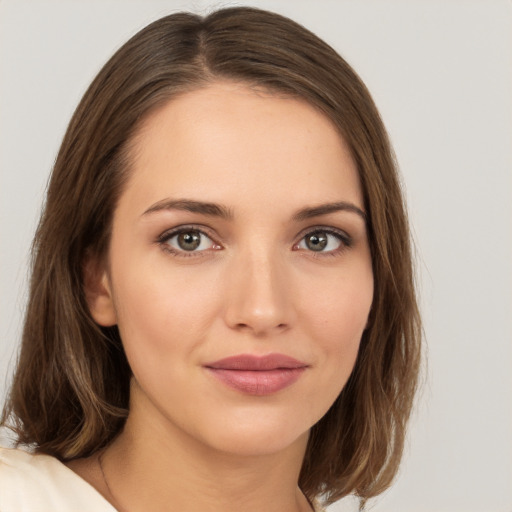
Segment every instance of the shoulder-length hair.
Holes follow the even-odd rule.
[[[47,192],[47,200],[33,244],[31,285],[18,364],[2,420],[17,434],[18,444],[32,445],[36,450],[67,460],[90,455],[111,441],[122,427],[128,412],[130,369],[124,355],[117,328],[101,328],[91,319],[83,289],[83,266],[86,256],[104,257],[108,249],[113,212],[130,168],[129,149],[134,133],[149,113],[181,93],[203,87],[216,80],[236,81],[305,100],[329,117],[349,146],[358,169],[366,210],[375,286],[369,324],[363,335],[355,367],[343,391],[323,418],[312,428],[298,485],[309,498],[321,496],[329,503],[354,492],[363,501],[387,489],[396,473],[403,449],[405,432],[416,387],[420,357],[421,330],[415,294],[408,223],[397,170],[386,131],[368,90],[345,60],[311,32],[283,16],[252,8],[227,8],[204,17],[182,12],[159,19],[140,31],[115,53],[91,84],[72,117],[57,158]]]

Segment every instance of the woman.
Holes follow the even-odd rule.
[[[35,239],[31,287],[19,363],[2,421],[15,431],[18,444],[31,446],[34,453],[2,449],[0,475],[9,490],[0,497],[0,510],[170,511],[183,510],[307,511],[354,493],[364,502],[390,486],[400,460],[418,372],[420,331],[414,290],[407,220],[389,141],[368,91],[347,63],[322,41],[299,25],[276,14],[250,8],[232,8],[215,12],[204,18],[184,13],[161,18],[138,33],[111,58],[90,86],[70,122],[51,177],[45,209]]]

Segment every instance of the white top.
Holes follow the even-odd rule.
[[[115,508],[94,488],[56,458],[46,455],[29,453],[20,449],[11,449],[0,447],[0,512],[116,512]]]

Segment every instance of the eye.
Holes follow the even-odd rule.
[[[322,230],[317,230],[307,233],[296,246],[297,249],[302,250],[306,250],[316,252],[333,253],[351,245],[351,239],[345,234],[331,230],[324,229]]]
[[[190,228],[186,228],[166,233],[160,237],[159,242],[164,245],[166,249],[172,252],[186,253],[201,252],[210,249],[219,249],[220,247],[208,236],[200,230]]]

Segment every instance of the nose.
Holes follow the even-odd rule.
[[[275,255],[262,251],[247,251],[237,259],[236,264],[231,267],[226,283],[228,288],[227,293],[228,298],[225,309],[225,322],[232,329],[246,332],[258,337],[268,336],[289,329],[293,322],[293,309],[290,283],[287,277],[286,265]]]

